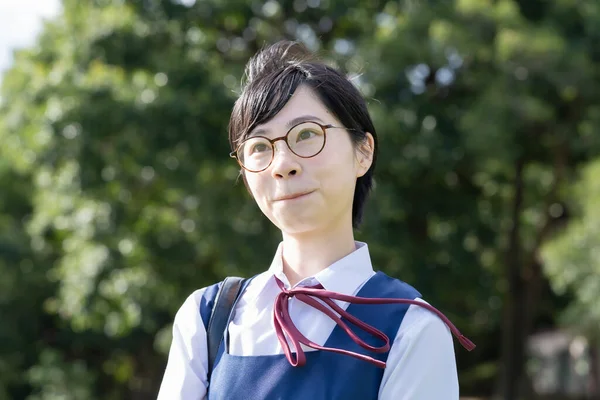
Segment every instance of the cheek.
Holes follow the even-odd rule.
[[[353,192],[356,180],[356,179],[349,168],[338,168],[334,172],[330,170],[330,172],[324,174],[321,180],[328,196],[336,199],[336,201],[348,197]]]
[[[266,212],[265,206],[267,205],[266,196],[268,191],[267,188],[267,184],[263,178],[258,174],[245,174],[245,180],[246,186],[257,204],[262,211]]]
[[[324,159],[325,161],[319,170],[319,180],[328,194],[333,197],[347,197],[354,189],[356,178],[356,171],[353,154],[349,152],[343,155],[339,154],[333,155],[327,155]]]
[[[264,191],[263,186],[265,185],[261,181],[260,177],[256,174],[246,174],[244,178],[247,187],[249,191],[253,198],[259,199]]]

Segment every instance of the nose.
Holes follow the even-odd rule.
[[[292,152],[284,141],[280,141],[274,144],[274,156],[271,166],[271,173],[274,178],[279,179],[287,179],[300,173],[301,173],[301,166],[297,156]]]

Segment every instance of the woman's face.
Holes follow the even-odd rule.
[[[352,225],[351,213],[356,179],[366,173],[371,164],[371,157],[354,148],[349,135],[345,129],[329,128],[326,132],[326,145],[319,154],[311,158],[302,158],[294,154],[283,140],[275,142],[273,161],[266,170],[256,173],[244,171],[248,187],[261,210],[277,227],[287,234],[298,234],[335,229],[344,224]],[[289,129],[286,125],[291,121],[300,118],[304,120],[342,127],[341,123],[331,114],[309,87],[300,86],[285,106],[272,120],[255,128],[251,135],[261,129],[260,135],[271,139],[285,135]],[[373,149],[372,135],[368,134],[367,151]]]

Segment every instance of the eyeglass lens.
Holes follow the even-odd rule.
[[[315,155],[321,151],[325,142],[325,133],[322,127],[316,123],[306,122],[293,127],[286,136],[286,142],[290,150],[299,157],[307,158]],[[252,137],[243,142],[237,152],[238,159],[246,169],[257,171],[267,168],[273,159],[274,151],[273,144],[266,138],[260,137]]]

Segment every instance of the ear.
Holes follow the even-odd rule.
[[[375,147],[375,142],[373,137],[371,133],[367,132],[365,137],[362,143],[360,143],[357,149],[357,178],[362,177],[369,169],[372,165]]]

